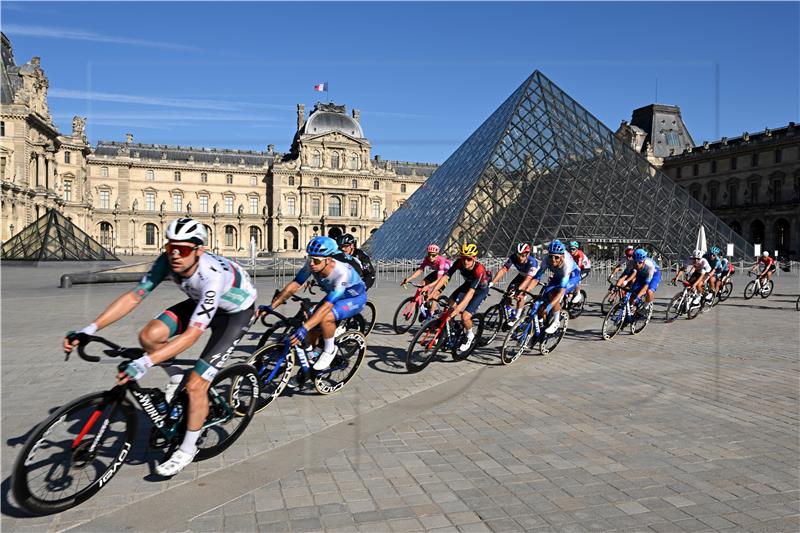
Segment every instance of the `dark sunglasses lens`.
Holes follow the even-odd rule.
[[[166,250],[169,255],[172,256],[176,255],[176,254],[183,258],[188,257],[194,249],[193,247],[185,246],[177,246],[167,245]]]

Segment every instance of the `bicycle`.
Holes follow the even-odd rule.
[[[313,365],[318,355],[313,352],[307,353],[298,346],[291,346],[288,333],[278,342],[266,345],[256,350],[248,360],[248,364],[253,366],[258,377],[260,388],[260,394],[256,401],[255,412],[260,412],[281,395],[289,381],[293,370],[298,361],[300,366],[296,377],[299,387],[303,386],[308,380],[312,380],[316,389],[320,394],[327,395],[342,389],[355,375],[364,359],[367,346],[366,337],[360,331],[348,330],[336,336],[336,354],[328,369],[321,371],[314,370]]]
[[[417,289],[415,295],[402,300],[394,314],[393,321],[393,325],[394,331],[398,334],[403,334],[409,331],[412,326],[416,321],[421,307],[424,305],[429,314],[431,302],[426,301],[427,296],[427,292],[422,289],[426,286],[413,284],[411,285]],[[445,296],[439,296],[437,299],[440,309],[450,304]],[[405,289],[407,285],[401,285]]]
[[[129,392],[153,426],[150,433],[149,446],[166,450],[167,457],[181,444],[186,429],[188,408],[188,396],[182,385],[168,404],[161,389],[141,387],[134,379],[108,390],[85,395],[59,408],[33,431],[17,457],[13,470],[11,484],[14,497],[19,505],[34,514],[51,514],[72,508],[87,500],[107,485],[118,472],[131,453],[137,434],[137,414],[133,403],[128,397]],[[209,413],[197,444],[199,450],[194,461],[201,461],[218,455],[234,443],[247,427],[253,415],[259,391],[259,383],[254,367],[244,364],[235,364],[221,370],[212,380],[209,390]],[[90,362],[100,362],[100,356],[86,354],[86,346],[96,341],[107,346],[103,351],[106,356],[133,359],[143,356],[144,350],[137,348],[125,348],[99,336],[77,337],[82,342],[78,346],[79,357]],[[171,364],[195,361],[173,360]],[[119,365],[120,372],[126,367],[124,362]]]
[[[680,280],[684,287],[683,291],[675,295],[671,300],[667,307],[665,319],[667,323],[671,323],[685,313],[688,319],[694,319],[700,312],[705,304],[705,297],[702,295],[698,295],[697,291],[690,290],[691,284],[684,280]],[[673,281],[672,285],[677,285]]]
[[[614,283],[609,282],[609,288],[607,293],[601,302],[600,306],[602,314],[607,314],[610,309],[623,297],[624,293],[624,289],[621,287],[619,287]]]
[[[571,319],[577,319],[583,313],[585,304],[586,302],[587,294],[582,288],[578,291],[573,291],[568,294],[565,294],[562,300],[562,308],[566,309]],[[575,303],[574,298],[579,291],[581,298],[580,302]]]
[[[473,322],[477,324],[477,331],[469,348],[463,352],[459,351],[459,347],[466,342],[466,331],[461,321],[450,320],[453,310],[449,303],[444,306],[444,311],[440,314],[431,318],[426,321],[412,339],[407,350],[405,364],[408,371],[412,373],[419,372],[427,366],[440,349],[450,350],[454,360],[458,361],[466,359],[475,349],[480,342],[483,331],[483,316],[479,314],[473,315]]]
[[[733,291],[733,285],[730,274],[726,274],[723,278],[722,282],[722,286],[718,294],[719,302],[724,302],[729,298]]]
[[[630,301],[632,292],[628,289],[623,289],[625,295],[622,300],[613,305],[609,310],[604,320],[601,333],[604,340],[609,340],[615,336],[625,325],[629,325],[631,335],[639,334],[649,323],[652,316],[652,312],[653,308],[652,303],[644,303],[638,297],[632,305]]]
[[[480,342],[481,347],[490,344],[497,336],[501,332],[507,331],[512,320],[511,313],[513,311],[519,314],[514,318],[517,319],[527,311],[524,307],[518,310],[516,308],[516,288],[512,287],[505,291],[495,287],[490,288],[502,295],[501,301],[487,309],[483,315],[484,325],[483,335]]]
[[[771,295],[774,287],[774,283],[771,279],[763,278],[759,278],[750,281],[745,287],[744,292],[744,298],[749,300],[755,296],[758,295],[765,299]],[[752,271],[748,272],[748,276],[755,275]]]
[[[513,363],[528,348],[532,348],[537,344],[540,355],[546,355],[550,353],[556,348],[563,338],[567,329],[570,316],[567,310],[562,308],[560,312],[560,325],[556,332],[549,334],[544,332],[551,322],[539,317],[538,311],[545,300],[526,291],[521,291],[534,298],[533,304],[528,306],[528,314],[522,318],[508,331],[501,349],[501,362],[506,365]]]

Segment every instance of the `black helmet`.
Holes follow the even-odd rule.
[[[355,237],[352,234],[346,233],[341,235],[337,239],[337,243],[339,247],[349,245],[355,245],[356,241]]]

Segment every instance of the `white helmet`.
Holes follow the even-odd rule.
[[[703,256],[703,252],[700,250],[694,250],[692,257],[695,259],[701,259]]]
[[[763,251],[762,254],[765,257],[769,257],[769,252],[767,251]]]
[[[166,230],[165,235],[168,240],[181,241],[190,241],[196,244],[206,246],[208,235],[205,226],[200,222],[194,219],[186,217],[182,217],[172,221],[168,226]]]

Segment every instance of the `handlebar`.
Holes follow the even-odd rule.
[[[79,343],[77,347],[79,356],[83,359],[89,362],[100,362],[101,357],[87,354],[85,350],[86,346],[93,342],[98,342],[105,345],[109,348],[102,351],[104,354],[110,357],[120,357],[132,360],[143,356],[145,352],[140,348],[130,348],[122,347],[102,337],[80,333],[74,333],[66,336],[70,342],[78,339]],[[66,353],[65,361],[69,359],[69,353]]]

